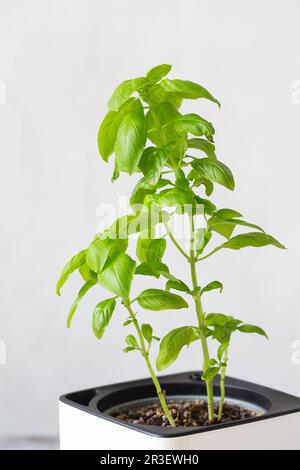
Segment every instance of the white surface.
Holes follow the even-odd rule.
[[[6,104],[0,104],[0,153],[2,161],[0,188],[1,212],[1,280],[0,338],[6,342],[7,365],[0,365],[0,435],[57,433],[57,395],[67,391],[146,376],[146,368],[137,354],[123,355],[125,330],[121,325],[126,314],[118,310],[101,344],[93,337],[90,327],[91,310],[97,301],[108,295],[103,291],[93,292],[82,302],[70,331],[65,326],[67,311],[81,283],[75,276],[64,290],[62,299],[55,296],[54,286],[61,267],[69,257],[87,244],[94,234],[97,224],[96,209],[100,202],[117,203],[118,195],[127,194],[134,182],[123,176],[114,186],[110,182],[111,168],[99,160],[96,141],[98,126],[106,110],[106,103],[114,87],[123,79],[144,73],[149,67],[162,62],[174,63],[174,76],[198,81],[209,88],[222,102],[221,112],[209,102],[190,103],[186,109],[197,111],[215,123],[218,157],[232,167],[237,181],[235,194],[218,189],[215,202],[240,210],[248,219],[261,225],[289,247],[286,252],[270,248],[240,252],[223,252],[203,265],[201,276],[203,283],[217,278],[225,283],[224,294],[207,294],[206,311],[220,311],[238,316],[246,321],[259,324],[267,330],[271,341],[252,336],[235,338],[230,358],[229,374],[300,395],[300,365],[293,365],[291,358],[293,341],[300,339],[299,312],[299,182],[300,158],[299,128],[300,106],[292,103],[292,84],[300,78],[299,31],[300,2],[296,0],[207,1],[201,0],[152,0],[151,4],[137,0],[52,0],[48,2],[37,0],[0,0],[0,79],[6,83]],[[175,326],[194,322],[194,312],[150,313],[156,334],[162,335]],[[200,346],[195,344],[183,353],[170,372],[194,369],[201,365]],[[188,279],[187,269],[182,259],[171,249],[168,256],[173,271]],[[134,288],[135,292],[150,283],[141,280]],[[140,317],[145,320],[150,316],[145,311]]]
[[[59,446],[58,439],[53,437],[46,437],[42,438],[36,437],[27,437],[17,436],[13,438],[9,438],[0,439],[0,450],[58,450]]]
[[[60,449],[65,450],[112,450],[116,449],[124,450],[229,450],[300,450],[300,440],[298,431],[300,424],[300,413],[296,413],[269,419],[207,432],[171,438],[161,438],[148,435],[105,420],[60,402],[59,406],[60,422]]]

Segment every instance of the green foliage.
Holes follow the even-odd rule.
[[[97,273],[101,273],[110,255],[121,252],[126,251],[128,244],[127,239],[113,240],[108,238],[104,238],[96,237],[93,241],[89,246],[86,253],[86,262],[89,267],[93,272]]]
[[[172,427],[173,422],[149,359],[149,351],[153,340],[159,340],[153,333],[153,327],[148,323],[139,324],[137,314],[132,309],[133,304],[151,311],[189,308],[185,298],[187,294],[194,304],[198,326],[186,326],[173,329],[161,340],[156,364],[159,371],[174,363],[183,348],[200,339],[203,355],[203,379],[207,384],[209,420],[214,421],[214,411],[212,382],[220,371],[223,390],[230,344],[233,332],[252,333],[268,337],[262,328],[221,313],[205,314],[202,307],[203,294],[215,290],[223,291],[222,282],[215,280],[201,288],[198,283],[196,264],[224,249],[237,250],[248,247],[261,247],[269,245],[283,249],[283,245],[257,225],[244,219],[240,212],[227,208],[218,208],[210,198],[217,184],[233,192],[235,181],[231,169],[217,158],[214,141],[215,131],[213,124],[203,116],[195,113],[184,114],[179,110],[184,100],[205,99],[220,106],[219,101],[203,86],[191,81],[165,78],[171,70],[171,65],[161,64],[146,72],[145,76],[123,81],[115,90],[108,103],[108,111],[101,124],[98,135],[98,146],[100,155],[105,162],[112,160],[112,180],[116,181],[123,173],[140,176],[130,196],[131,213],[119,218],[103,233],[96,236],[87,248],[74,255],[63,269],[56,287],[58,295],[70,275],[77,271],[85,283],[79,292],[69,312],[68,327],[81,299],[94,285],[112,293],[115,297],[101,301],[95,307],[92,318],[92,327],[97,339],[102,337],[114,312],[117,297],[129,314],[122,325],[134,328],[137,336],[127,334],[125,352],[138,350],[146,362],[161,401],[162,407]],[[191,274],[191,287],[171,273],[164,258],[168,238],[188,261]],[[182,246],[170,229],[173,214],[181,214],[188,218],[190,223],[190,237],[188,250]],[[147,289],[142,291],[132,300],[131,290],[135,275],[146,276]],[[128,238],[137,234],[136,261],[128,252]],[[164,278],[165,290],[148,286],[151,278]],[[216,234],[225,237],[225,242],[208,249]],[[209,342],[217,343],[217,358],[210,357]],[[195,216],[203,218],[203,226],[195,226]],[[165,233],[157,235],[157,226],[165,228]],[[250,228],[252,232],[244,233],[245,228]],[[242,230],[233,237],[234,230]],[[172,292],[180,292],[182,296]]]
[[[187,141],[187,144],[188,148],[197,149],[201,151],[211,158],[216,159],[215,149],[215,145],[212,143],[204,139],[196,138],[192,138]]]
[[[238,329],[240,332],[247,333],[255,333],[264,336],[268,339],[268,337],[264,330],[256,325],[244,324],[240,326],[239,325]]]
[[[156,363],[157,369],[160,371],[170,366],[177,358],[181,351],[184,346],[188,346],[196,340],[200,339],[200,335],[199,328],[194,327],[190,326],[183,326],[175,329],[169,332],[161,341],[160,346],[159,352]]]
[[[136,170],[143,152],[147,136],[146,123],[142,105],[141,104],[138,110],[129,112],[122,121],[118,129],[115,144],[116,163],[118,170],[128,173],[129,175],[133,174]]]
[[[166,249],[166,242],[165,238],[154,239],[148,238],[143,238],[143,233],[137,240],[136,252],[138,259],[142,262],[160,262],[162,259]]]
[[[220,290],[221,293],[223,290],[223,284],[219,281],[212,281],[203,288],[201,290],[201,296],[204,292],[208,292],[212,290]]]
[[[107,299],[97,304],[94,310],[92,320],[92,326],[95,336],[99,339],[101,339],[103,335],[105,330],[109,323],[116,306],[116,302],[114,298],[110,298],[112,299]]]
[[[99,284],[109,291],[123,299],[127,299],[129,297],[130,289],[134,274],[136,265],[136,263],[130,256],[125,253],[120,253],[115,255],[109,262],[105,268],[102,272],[98,274],[98,280]]]
[[[178,279],[174,280],[171,280],[171,279],[167,281],[166,286],[166,290],[168,291],[172,289],[175,290],[183,292],[190,293],[190,290],[188,286],[182,281]]]
[[[150,70],[147,72],[146,77],[151,83],[156,83],[169,73],[172,67],[172,66],[167,64],[163,64],[154,67]]]
[[[228,345],[222,347],[220,350],[220,347],[218,352],[222,357],[222,352],[225,347],[227,348],[230,342],[231,336],[233,332],[237,331],[245,333],[255,333],[264,336],[268,339],[267,335],[263,329],[255,325],[245,324],[240,320],[230,316],[219,313],[212,313],[205,316],[205,320],[206,332],[207,336],[211,336],[218,341],[222,345]]]
[[[153,329],[151,325],[149,324],[142,324],[141,327],[141,331],[144,338],[147,342],[150,348],[151,345],[153,340],[157,341],[161,340],[158,337],[153,335]]]
[[[235,236],[229,239],[228,241],[217,247],[204,258],[208,257],[222,249],[226,249],[237,250],[247,247],[263,247],[268,245],[272,245],[276,247],[281,249],[285,249],[285,247],[273,237],[265,233],[255,232],[249,232],[251,233],[246,233]]]
[[[251,228],[264,233],[264,230],[259,226],[255,224],[239,219],[243,215],[238,212],[230,209],[219,209],[208,221],[208,226],[211,230],[216,232],[228,239],[230,238],[235,228],[239,226]]]
[[[167,265],[159,261],[149,261],[145,262],[140,264],[140,265],[136,267],[135,274],[139,275],[152,276],[158,278],[163,274],[168,273],[168,269],[169,269]]]
[[[87,281],[82,287],[79,292],[75,300],[72,305],[68,315],[67,322],[67,326],[70,327],[72,319],[77,309],[78,305],[81,300],[92,287],[96,285],[96,281],[92,280],[91,281]]]
[[[134,335],[130,334],[131,335],[127,335],[125,339],[126,343],[129,346],[123,351],[127,352],[134,349],[139,349],[139,345],[137,340]],[[129,347],[130,349],[127,348]]]
[[[187,308],[188,306],[187,302],[180,296],[176,294],[172,293],[159,289],[146,289],[138,296],[137,300],[140,306],[145,309],[156,311],[164,310],[169,309],[178,309]]]
[[[64,267],[57,283],[56,290],[56,292],[59,296],[62,287],[67,280],[71,273],[72,274],[74,271],[78,270],[85,260],[86,250],[82,250],[77,254],[72,257]]]
[[[179,93],[184,98],[189,99],[193,99],[204,98],[216,103],[219,107],[220,105],[219,101],[210,94],[205,88],[198,84],[190,81],[176,79],[174,80],[165,79],[160,83],[163,89],[168,92],[173,92]]]
[[[133,79],[127,80],[121,83],[115,90],[108,103],[108,107],[110,111],[118,111],[123,104],[128,100],[133,93],[142,89],[146,85],[147,81],[144,77],[140,77]]]
[[[144,175],[145,180],[148,184],[152,186],[156,186],[160,179],[162,171],[165,165],[167,160],[168,160],[169,154],[168,148],[164,148],[158,149],[154,147],[149,147],[144,150],[141,159],[139,163],[139,167]]]
[[[234,190],[235,186],[234,178],[230,169],[226,165],[219,161],[209,158],[204,158],[200,159],[196,159],[192,161],[191,165],[193,169],[189,175],[189,179],[203,178],[211,182],[215,182],[231,190]]]

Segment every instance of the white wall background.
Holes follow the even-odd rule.
[[[110,181],[111,166],[106,166],[98,156],[96,140],[98,128],[112,90],[123,79],[142,74],[153,65],[165,62],[174,64],[174,76],[198,81],[209,88],[222,102],[221,112],[210,103],[190,103],[189,108],[201,112],[215,123],[217,134],[216,140],[219,158],[231,166],[238,180],[235,193],[219,190],[215,199],[220,206],[241,210],[250,220],[262,225],[289,248],[286,252],[270,248],[220,253],[203,265],[202,281],[221,279],[225,285],[224,293],[207,295],[206,311],[224,311],[265,327],[270,337],[270,342],[254,335],[235,337],[229,374],[300,395],[300,366],[293,365],[291,359],[293,341],[300,339],[299,304],[300,225],[299,220],[299,130],[300,104],[292,103],[292,83],[300,78],[299,31],[300,3],[296,0],[208,1],[196,0],[109,0],[26,0],[0,0],[0,79],[6,83],[6,104],[0,105],[1,203],[1,281],[0,339],[6,341],[7,365],[0,365],[0,434],[5,435],[28,434],[52,434],[57,432],[57,396],[67,391],[145,376],[147,372],[138,354],[125,355],[122,351],[125,331],[121,324],[126,314],[119,310],[101,343],[94,338],[90,326],[91,309],[104,294],[100,288],[82,302],[70,331],[65,328],[66,313],[81,281],[76,277],[67,285],[62,298],[56,298],[54,291],[56,280],[62,266],[69,257],[87,244],[94,234],[97,225],[96,208],[103,202],[117,204],[119,195],[127,194],[134,183],[124,176],[113,186]],[[193,312],[180,311],[167,313],[143,312],[140,317],[153,319],[157,333],[163,334],[175,326],[193,322]],[[199,345],[194,344],[169,371],[182,371],[199,367],[201,362]],[[188,276],[184,261],[171,250],[168,256],[174,270]]]

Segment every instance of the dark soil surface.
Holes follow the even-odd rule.
[[[207,409],[207,404],[203,400],[193,401],[184,401],[168,402],[168,405],[174,419],[176,426],[191,427],[197,427],[209,425]],[[169,426],[168,420],[165,416],[161,407],[159,404],[149,404],[151,405],[133,407],[129,409],[125,408],[120,408],[110,414],[118,419],[135,424],[160,426],[165,427]],[[237,405],[224,403],[222,423],[227,423],[256,416],[255,412],[241,407]],[[215,411],[217,424],[217,415],[218,409],[216,405]]]

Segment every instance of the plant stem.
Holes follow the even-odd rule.
[[[224,360],[223,358],[224,365],[221,370],[220,389],[220,400],[218,412],[218,420],[220,423],[222,419],[223,407],[225,399],[225,381],[226,373],[228,358],[228,349],[227,347],[224,353]]]
[[[175,423],[166,402],[165,397],[158,380],[150,362],[149,356],[141,330],[135,314],[132,309],[130,305],[130,301],[126,302],[124,300],[124,304],[129,313],[137,332],[139,338],[142,356],[144,357],[147,366],[151,377],[155,387],[159,400],[165,415],[168,419],[169,423],[172,427],[176,427]]]
[[[200,332],[200,338],[202,346],[203,356],[203,369],[204,375],[209,367],[210,358],[207,341],[205,329],[204,316],[200,295],[198,291],[199,287],[197,278],[196,265],[196,259],[194,245],[194,232],[195,232],[193,215],[190,215],[191,236],[190,241],[190,265],[191,275],[194,293],[193,297],[194,299],[196,312],[198,320],[198,324]],[[214,403],[213,388],[213,384],[212,380],[206,380],[207,399],[208,409],[209,422],[212,423],[214,422]]]
[[[164,225],[168,234],[170,238],[170,239],[183,256],[190,261],[190,259],[189,257],[181,247],[178,243],[176,239],[174,237],[167,222],[165,221],[164,220]]]

